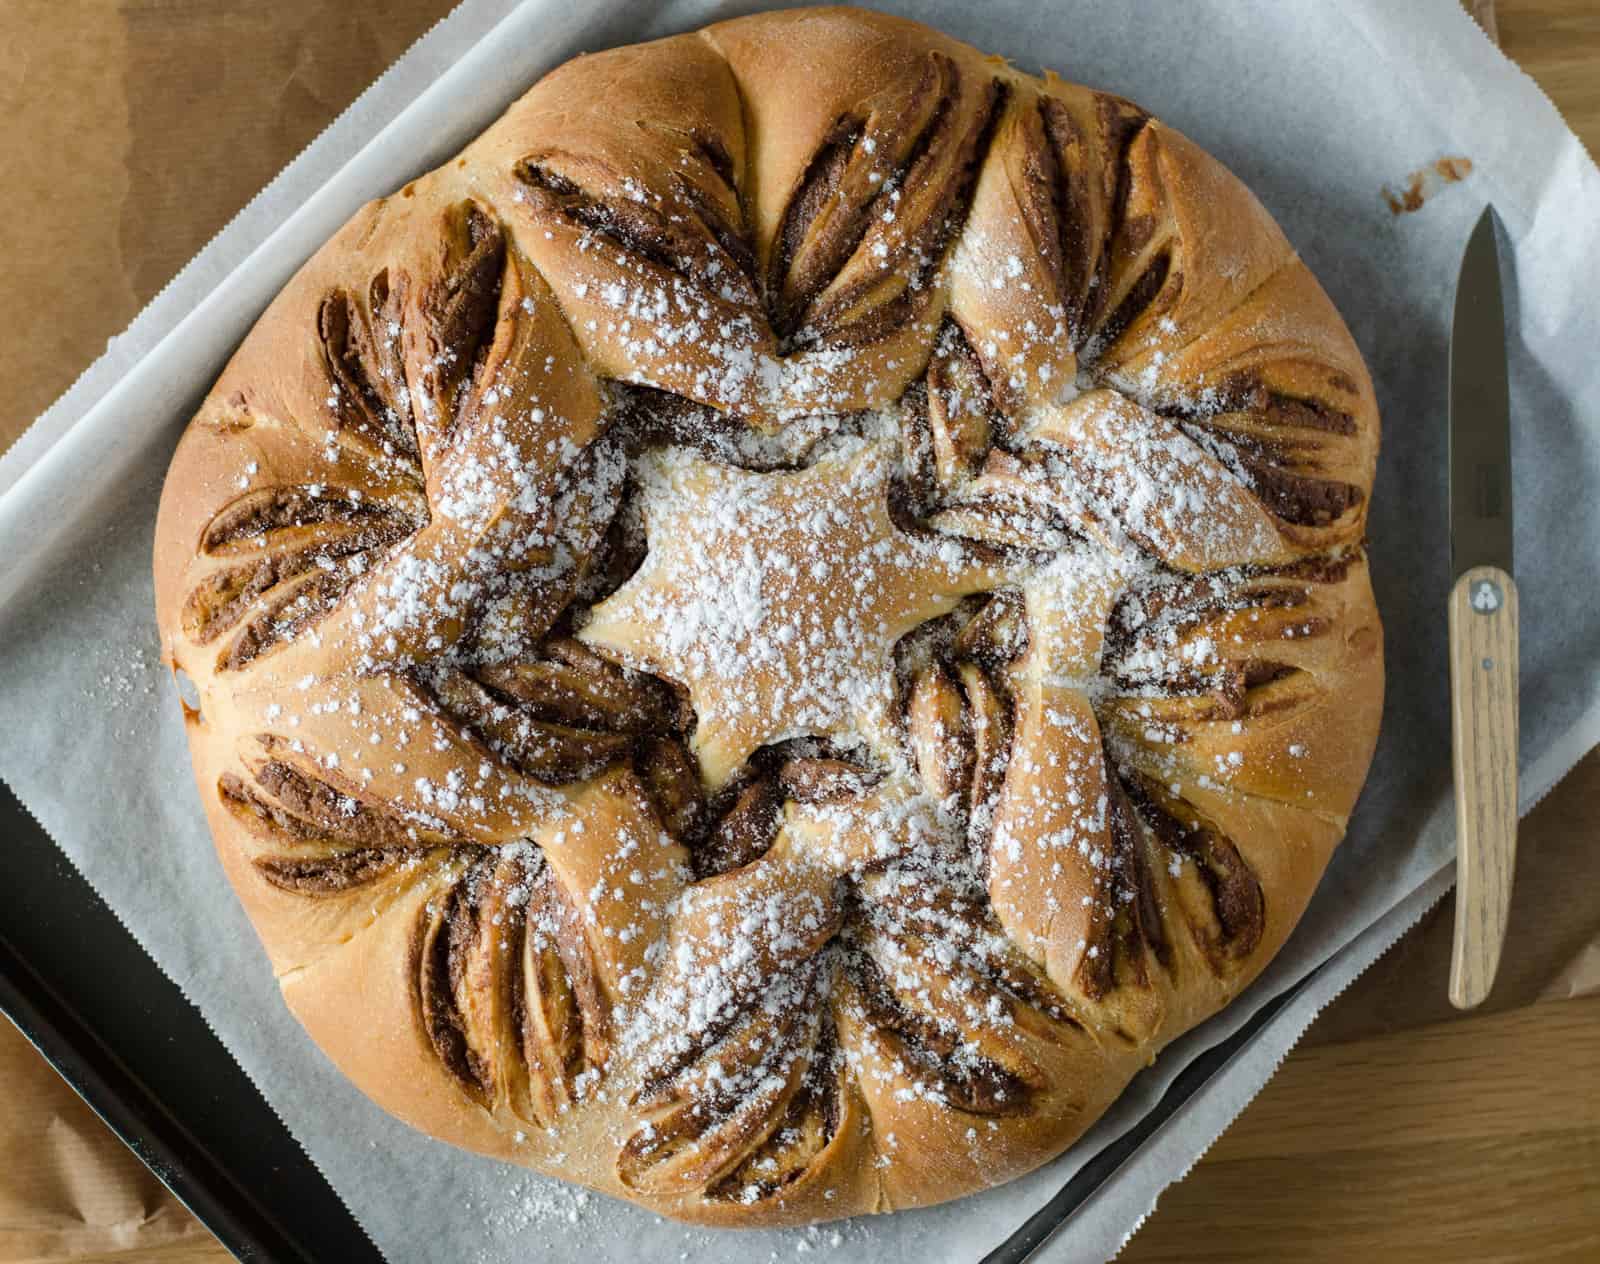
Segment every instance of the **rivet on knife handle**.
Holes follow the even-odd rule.
[[[1516,586],[1509,573],[1490,565],[1464,570],[1450,595],[1449,630],[1455,798],[1458,835],[1458,862],[1454,944],[1449,989],[1451,1003],[1464,1010],[1480,1004],[1492,987],[1504,938],[1514,870],[1517,817],[1518,690],[1518,602]]]

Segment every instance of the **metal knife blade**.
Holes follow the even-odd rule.
[[[1458,282],[1449,357],[1449,501],[1452,581],[1471,567],[1489,565],[1513,574],[1511,448],[1508,378],[1500,271],[1493,209],[1486,208],[1466,245]]]

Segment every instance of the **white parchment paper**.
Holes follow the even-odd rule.
[[[1029,1178],[951,1206],[806,1231],[720,1234],[691,1229],[426,1140],[372,1107],[316,1051],[281,1005],[264,956],[218,868],[193,786],[173,688],[159,673],[148,559],[162,475],[181,428],[229,353],[286,277],[360,204],[447,158],[545,71],[577,52],[681,30],[760,6],[702,0],[467,1],[354,106],[193,263],[0,466],[0,773],[160,964],[182,986],[392,1261],[753,1260],[811,1255],[925,1263],[975,1260],[1001,1243],[1093,1153],[1148,1112],[1189,1059],[1239,1027],[1259,1005],[1324,963],[1313,979],[1096,1194],[1039,1256],[1054,1261],[1106,1259],[1257,1091],[1318,1010],[1447,887],[1452,849],[1444,609],[1448,587],[1444,392],[1449,310],[1462,244],[1486,200],[1498,207],[1515,263],[1508,278],[1519,584],[1521,588],[1523,807],[1532,805],[1600,736],[1600,173],[1536,87],[1504,59],[1451,1],[1192,0],[1190,4],[939,0],[891,5],[994,52],[1135,98],[1233,166],[1271,209],[1343,311],[1377,379],[1386,432],[1371,525],[1374,578],[1386,626],[1389,690],[1383,741],[1356,819],[1299,931],[1249,995],[1162,1055],[1078,1148]],[[1380,195],[1443,156],[1471,158],[1471,177],[1437,189],[1419,212],[1395,216]]]

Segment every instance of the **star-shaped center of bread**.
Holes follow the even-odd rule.
[[[923,622],[949,611],[965,596],[1003,583],[1004,569],[951,537],[907,533],[893,522],[888,502],[897,449],[890,441],[866,439],[797,471],[762,473],[716,464],[678,448],[654,452],[639,463],[648,551],[641,568],[615,594],[595,607],[581,639],[621,660],[686,686],[699,719],[692,746],[708,786],[719,787],[760,747],[796,736],[862,737],[885,751],[895,696],[891,651],[898,639]]]

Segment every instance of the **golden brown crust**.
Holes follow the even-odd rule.
[[[179,444],[162,501],[155,555],[157,611],[167,658],[200,692],[188,722],[197,780],[223,865],[264,942],[289,1006],[330,1058],[381,1105],[431,1135],[708,1225],[793,1224],[943,1201],[1031,1170],[1068,1147],[1166,1043],[1228,1003],[1279,950],[1311,896],[1366,777],[1382,703],[1381,635],[1363,550],[1379,431],[1371,381],[1337,312],[1260,205],[1217,161],[1128,102],[1049,78],[1042,83],[920,25],[847,8],[767,14],[570,62],[539,83],[457,159],[364,209],[290,281],[234,357]]]

